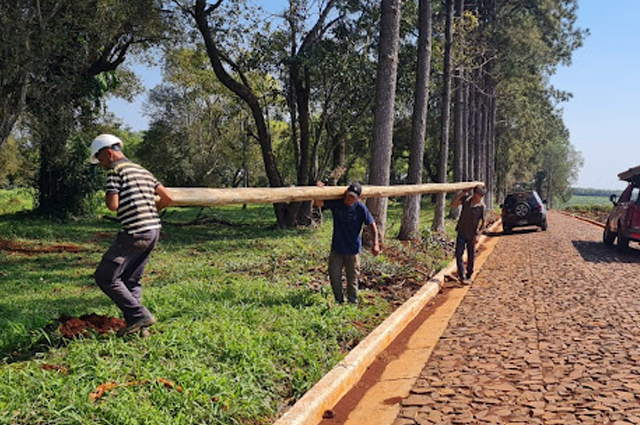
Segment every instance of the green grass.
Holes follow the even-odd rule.
[[[71,222],[44,221],[22,213],[0,215],[0,238],[32,247],[75,243],[81,252],[24,254],[0,249],[0,424],[270,424],[284,408],[302,395],[393,310],[393,300],[374,290],[361,291],[361,306],[334,306],[325,270],[332,229],[330,216],[321,227],[289,230],[275,229],[272,206],[254,206],[243,210],[236,206],[206,210],[203,224],[193,224],[197,209],[170,209],[164,216],[163,238],[154,252],[143,279],[144,302],[159,320],[149,338],[104,336],[64,341],[50,328],[62,314],[73,316],[91,313],[119,316],[119,311],[95,285],[91,275],[112,238],[103,232],[116,233],[119,224],[103,219],[81,219]],[[376,258],[365,252],[362,267],[386,275],[409,271],[383,254]],[[450,259],[437,247],[431,245],[427,251],[406,251],[415,258],[439,269]],[[115,388],[93,403],[88,396],[101,384],[111,382],[123,383],[145,379],[151,383]],[[392,204],[389,213],[389,239],[398,233],[402,205]],[[159,377],[183,387],[182,393],[157,383]],[[65,366],[67,373],[42,369],[43,364]],[[423,226],[431,224],[432,211],[424,209]],[[388,245],[405,250],[399,242],[388,239]],[[0,191],[1,200],[17,196]],[[448,232],[452,234],[454,223],[448,223]]]
[[[33,207],[33,197],[28,189],[12,189],[10,190],[0,190],[0,215],[14,213],[24,211],[30,211]]]
[[[600,196],[584,196],[574,195],[566,202],[559,202],[557,208],[561,209],[565,209],[570,207],[583,206],[590,206],[595,205],[608,206],[612,205],[608,197]]]

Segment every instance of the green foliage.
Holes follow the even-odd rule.
[[[0,215],[7,214],[11,214],[26,211],[30,211],[33,207],[33,194],[29,189],[23,188],[18,189],[0,190]]]
[[[29,147],[10,136],[0,151],[0,187],[15,187],[28,185],[33,182],[34,171],[29,159]]]
[[[96,191],[104,187],[105,178],[99,167],[88,162],[89,154],[89,147],[87,143],[87,137],[81,134],[77,134],[65,145],[66,168],[65,179],[66,191],[58,196],[61,203],[56,209],[56,215],[82,215],[90,213],[96,210],[97,206],[101,201],[96,195]]]
[[[608,198],[611,194],[615,194],[618,196],[620,196],[622,192],[621,190],[597,189],[591,188],[573,188],[571,193],[575,196],[586,197],[603,197]]]
[[[165,65],[166,80],[164,84],[153,89],[150,95],[150,105],[156,118],[135,151],[140,160],[167,186],[238,186],[243,184],[246,172],[249,186],[264,183],[264,173],[259,161],[260,155],[259,147],[253,139],[247,111],[239,104],[237,100],[217,79],[213,71],[207,67],[208,58],[202,50],[183,49],[168,52]],[[267,90],[274,84],[273,79],[256,77],[252,79],[252,85]]]
[[[161,10],[161,2],[154,0],[134,1],[101,1],[95,2],[69,1],[58,3],[21,2],[12,6],[3,5],[1,12],[11,12],[13,17],[3,27],[3,34],[16,42],[16,50],[6,57],[11,58],[12,78],[2,81],[17,87],[24,83],[27,88],[22,119],[31,147],[39,153],[31,168],[39,171],[35,180],[38,190],[38,206],[43,213],[61,216],[86,212],[88,199],[95,188],[93,175],[83,166],[87,158],[80,158],[86,148],[77,137],[78,131],[93,129],[102,101],[107,94],[132,81],[129,74],[114,72],[129,53],[136,49],[142,50],[159,41],[167,32],[168,24]],[[24,80],[12,80],[14,75],[24,76]],[[4,96],[0,103],[4,107]]]

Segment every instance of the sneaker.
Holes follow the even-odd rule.
[[[125,327],[121,329],[117,332],[117,336],[121,337],[125,335],[133,334],[143,329],[153,325],[157,322],[154,316],[151,315],[141,319],[136,322],[129,324]]]

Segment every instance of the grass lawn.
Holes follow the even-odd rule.
[[[54,328],[60,315],[77,316],[92,313],[119,317],[119,311],[95,285],[91,275],[120,225],[102,218],[57,222],[34,218],[18,209],[0,211],[0,280],[0,424],[269,424],[335,365],[402,301],[376,288],[397,276],[425,280],[397,257],[407,258],[434,271],[449,261],[439,244],[426,244],[417,249],[391,239],[398,231],[402,205],[392,203],[389,213],[388,252],[376,258],[366,253],[361,258],[369,289],[362,290],[360,306],[334,306],[326,272],[332,225],[329,213],[322,227],[286,230],[275,229],[272,206],[229,207],[205,210],[198,223],[193,223],[199,209],[169,209],[164,216],[163,235],[143,278],[144,302],[159,321],[148,338],[90,335],[82,339],[64,340]],[[94,402],[89,398],[98,386],[108,383],[119,384]],[[422,226],[431,224],[432,210],[424,208]],[[0,192],[0,201],[20,198],[14,193]],[[452,237],[454,223],[448,223],[448,233]]]

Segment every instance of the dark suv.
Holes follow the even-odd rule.
[[[640,242],[640,166],[619,174],[618,177],[622,180],[628,181],[628,185],[618,200],[616,195],[611,195],[610,199],[614,205],[607,219],[603,235],[603,242],[607,245],[612,245],[617,238],[617,247],[621,250],[627,250],[630,241],[636,241]]]
[[[505,198],[504,203],[500,205],[502,212],[501,218],[504,232],[509,234],[514,227],[528,226],[531,225],[539,226],[543,231],[547,229],[547,212],[544,201],[540,197],[536,191],[521,191],[508,194]]]

